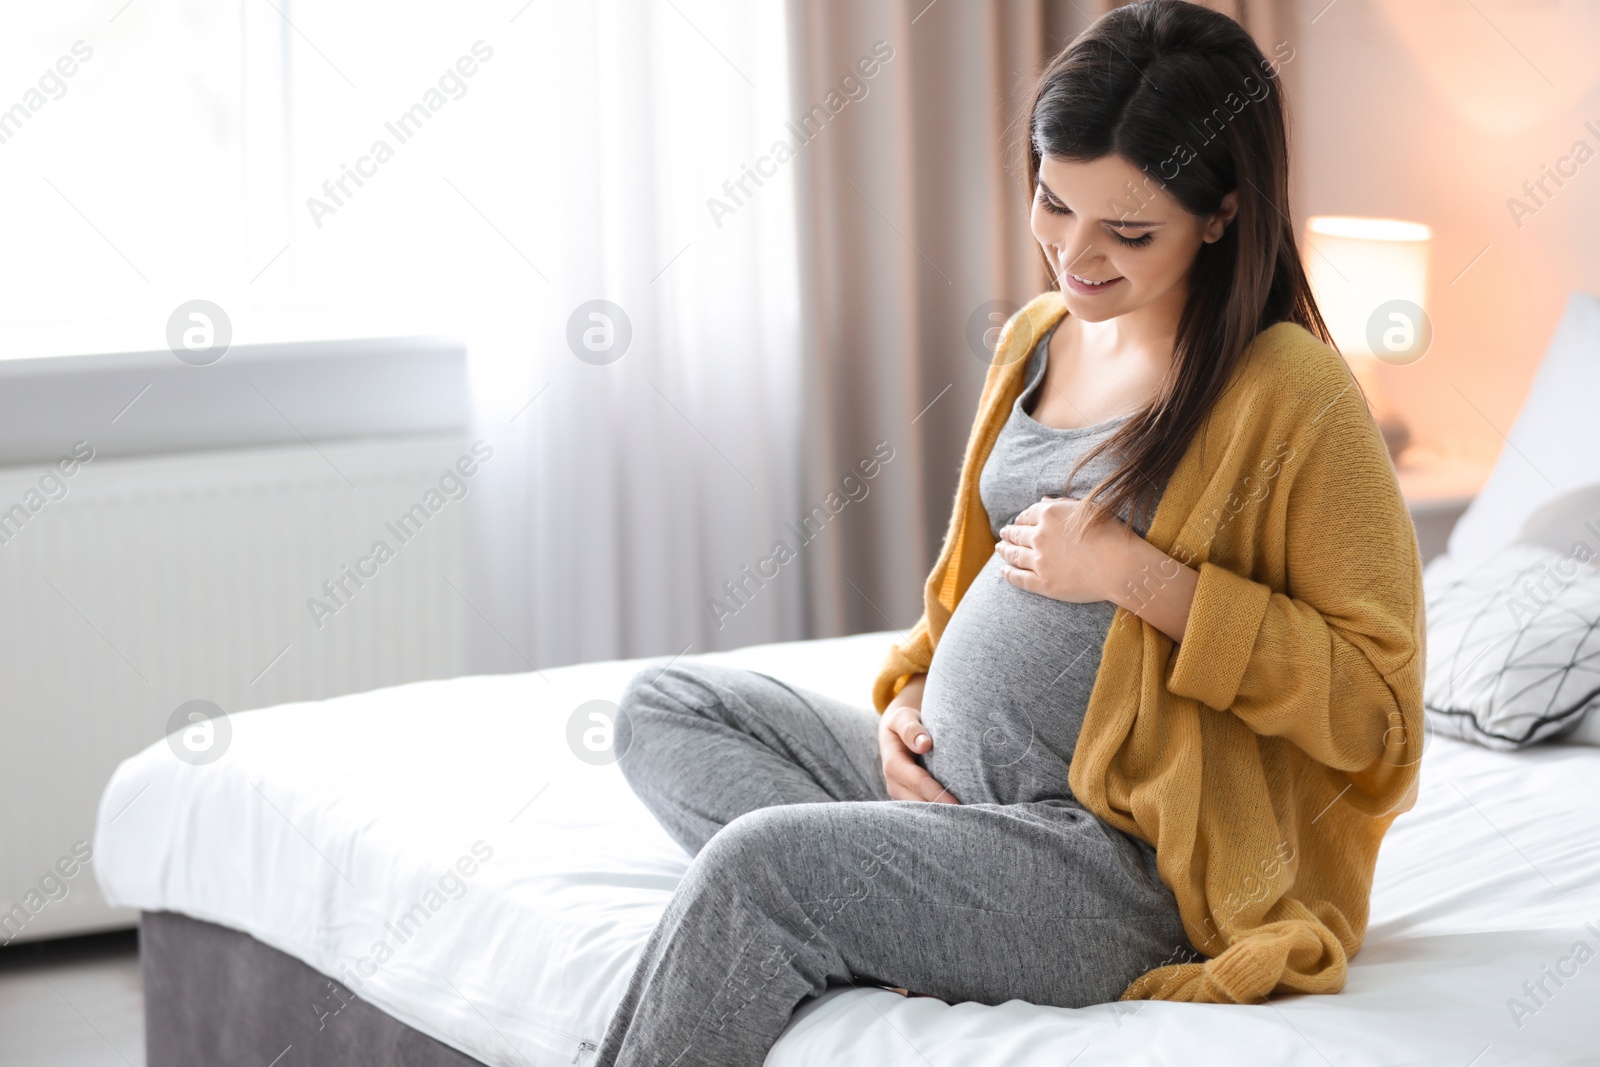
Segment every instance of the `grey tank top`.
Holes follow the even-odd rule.
[[[999,555],[992,555],[960,600],[935,648],[924,689],[921,717],[934,743],[931,751],[918,759],[961,803],[1018,803],[1070,799],[1067,773],[1116,607],[1109,602],[1071,603],[1024,591],[1003,579]],[[1103,454],[1083,465],[1069,487],[1064,479],[1081,455],[1113,433],[1131,414],[1081,428],[1059,429],[1040,424],[1030,414],[1041,391],[1053,327],[1038,343],[1024,372],[1026,383],[981,470],[978,490],[995,536],[1024,509],[1046,495],[1081,497],[1115,468],[1116,456]],[[1137,520],[1132,528],[1143,536],[1149,523]],[[1126,505],[1119,516],[1128,522]]]

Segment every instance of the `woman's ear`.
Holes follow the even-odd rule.
[[[1204,243],[1213,243],[1222,237],[1227,227],[1237,215],[1238,203],[1238,194],[1236,189],[1228,192],[1222,199],[1216,212],[1208,217],[1202,236]]]

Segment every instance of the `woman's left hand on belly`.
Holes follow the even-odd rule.
[[[1022,511],[1011,524],[1003,528],[995,550],[1003,562],[1002,575],[1012,585],[1052,599],[1082,603],[1112,600],[1122,583],[1138,537],[1129,526],[1113,516],[1100,516],[1076,539],[1067,529],[1067,522],[1083,504],[1076,498],[1045,497]]]
[[[996,551],[1003,563],[1002,576],[1012,585],[1049,598],[1078,603],[1106,601],[1128,610],[1178,643],[1183,641],[1199,579],[1199,569],[1177,561],[1114,516],[1100,515],[1078,539],[1066,531],[1065,522],[1082,503],[1076,498],[1045,497],[1020,513],[1014,523],[1002,529]]]

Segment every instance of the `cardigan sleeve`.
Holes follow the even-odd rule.
[[[889,703],[912,676],[926,672],[932,659],[927,617],[925,611],[915,625],[905,642],[892,647],[873,685],[872,698],[875,709],[882,715]]]
[[[1297,440],[1302,459],[1296,470],[1286,460],[1285,549],[1285,591],[1203,560],[1185,633],[1170,667],[1167,689],[1221,711],[1230,711],[1259,735],[1285,737],[1321,764],[1348,772],[1368,768],[1383,756],[1389,729],[1420,723],[1420,694],[1410,682],[1416,672],[1404,670],[1420,652],[1420,561],[1414,529],[1382,441],[1361,400],[1362,408],[1341,407],[1324,427],[1311,429]]]

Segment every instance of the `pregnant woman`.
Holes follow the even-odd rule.
[[[1310,297],[1290,221],[1284,115],[1275,66],[1232,19],[1180,0],[1144,0],[1104,15],[1049,64],[1034,94],[1026,136],[1032,231],[1056,284],[1005,323],[985,382],[942,551],[926,584],[923,617],[890,655],[873,689],[878,715],[754,672],[696,663],[647,668],[629,686],[615,732],[621,767],[636,792],[694,859],[641,956],[594,1063],[760,1065],[798,1005],[834,984],[879,985],[945,1000],[1075,1007],[1133,998],[1257,1004],[1275,991],[1337,993],[1364,934],[1377,846],[1393,818],[1413,802],[1421,747],[1422,592],[1417,542],[1378,429]]]

